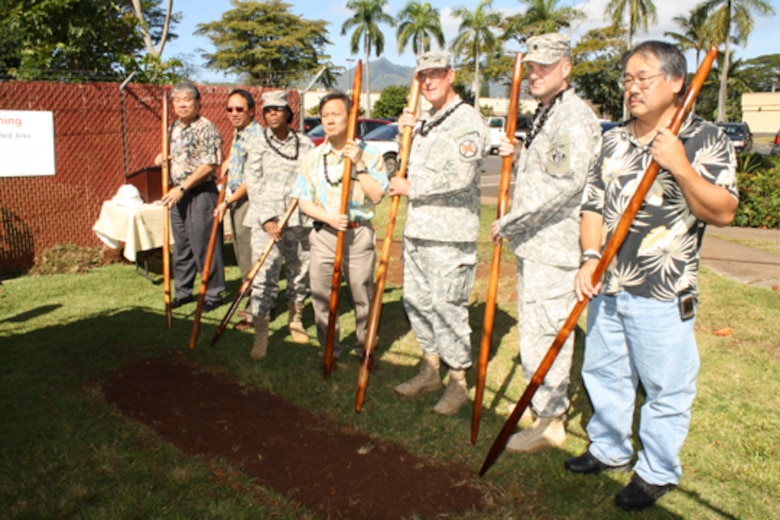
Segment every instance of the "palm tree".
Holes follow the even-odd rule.
[[[341,35],[345,35],[350,28],[355,28],[350,40],[350,50],[352,54],[358,54],[362,40],[366,58],[366,111],[367,117],[371,117],[370,95],[370,67],[369,60],[373,44],[375,50],[375,54],[377,58],[384,52],[384,35],[377,24],[384,23],[391,27],[395,27],[395,19],[382,11],[388,0],[350,0],[346,6],[349,10],[353,11],[354,15],[342,24]]]
[[[573,22],[585,18],[585,12],[572,7],[558,7],[559,0],[520,0],[529,7],[524,13],[512,16],[506,19],[504,39],[516,38],[520,43],[530,37],[548,33],[557,32],[562,28],[569,28]]]
[[[480,56],[485,52],[488,57],[488,65],[491,65],[494,53],[499,44],[499,40],[492,28],[498,28],[501,22],[501,15],[496,11],[491,10],[492,0],[481,0],[475,9],[471,11],[464,6],[453,10],[453,15],[461,19],[461,23],[458,30],[458,34],[451,44],[451,49],[456,56],[465,57],[466,61],[473,59],[475,65],[474,86],[475,101],[474,105],[479,111]]]
[[[402,53],[411,39],[412,50],[418,56],[430,50],[432,37],[442,49],[445,45],[445,40],[441,26],[439,11],[431,6],[429,2],[421,3],[417,0],[409,0],[402,10],[398,13],[397,20],[399,24],[397,32],[398,52]]]
[[[717,123],[724,121],[727,95],[730,53],[730,44],[732,40],[738,45],[746,44],[749,35],[753,28],[754,22],[750,11],[754,11],[764,16],[775,14],[771,4],[764,0],[705,0],[700,6],[708,15],[707,26],[715,45],[725,43],[724,60],[721,71],[720,86],[718,101]]]
[[[612,21],[613,26],[619,26],[623,20],[624,13],[628,10],[627,43],[627,48],[632,48],[633,36],[639,27],[647,32],[649,23],[657,24],[657,17],[655,5],[652,0],[610,0],[606,7],[605,12]]]
[[[706,25],[706,11],[698,7],[691,10],[688,17],[682,16],[677,16],[672,19],[680,28],[682,32],[664,32],[664,36],[676,41],[678,45],[683,52],[694,49],[696,57],[696,68],[698,69],[700,58],[700,54],[707,46],[710,40]]]

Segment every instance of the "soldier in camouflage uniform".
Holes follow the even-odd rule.
[[[233,240],[233,246],[243,281],[252,267],[251,228],[243,223],[250,208],[244,176],[248,143],[263,129],[255,120],[255,101],[248,91],[241,89],[235,89],[229,95],[226,108],[230,122],[234,127],[234,135],[228,159],[222,163],[221,175],[228,175],[227,190],[224,200],[215,210],[215,217],[221,221],[229,209]],[[238,311],[242,318],[236,325],[236,330],[246,330],[252,326],[251,314],[244,311]]]
[[[285,228],[281,229],[278,222],[291,202],[290,193],[300,166],[300,159],[315,146],[309,138],[291,131],[288,125],[293,117],[288,104],[286,90],[263,93],[263,116],[267,127],[252,138],[248,148],[246,181],[251,205],[250,211],[245,221],[252,229],[252,249],[254,258],[258,259],[271,239],[277,243],[252,282],[252,309],[255,334],[251,357],[256,360],[263,359],[267,353],[269,329],[269,316],[278,294],[279,279],[283,257],[286,267],[288,312],[288,324],[293,340],[298,343],[307,343],[308,337],[302,323],[303,308],[308,289],[309,244],[308,235],[311,229],[311,221],[296,210],[290,218]]]
[[[218,129],[213,123],[200,115],[200,93],[192,82],[182,82],[173,88],[171,94],[174,110],[179,119],[172,124],[170,130],[170,189],[161,199],[164,205],[170,209],[170,220],[172,235],[175,242],[173,257],[173,275],[175,283],[175,297],[170,307],[176,308],[193,300],[192,291],[196,274],[202,273],[207,252],[218,194],[214,173],[222,160],[221,150],[222,138]],[[222,229],[220,226],[212,261],[203,310],[208,312],[217,308],[221,303],[221,294],[225,289],[225,282],[222,251]],[[162,155],[158,154],[156,164],[162,164]]]
[[[515,188],[511,212],[492,224],[491,236],[494,240],[509,239],[509,245],[517,256],[518,325],[520,334],[520,356],[526,381],[529,382],[576,302],[572,284],[579,265],[580,249],[578,239],[580,206],[589,169],[596,161],[601,145],[600,126],[592,111],[568,85],[571,68],[569,38],[554,33],[530,38],[527,42],[528,51],[524,58],[531,93],[540,103],[529,132],[514,164]],[[532,400],[530,412],[521,423],[530,425],[510,438],[506,450],[512,452],[532,452],[563,445],[566,439],[565,422],[569,401],[567,395],[575,336],[571,334]],[[499,149],[502,155],[510,155],[514,150],[505,136]]]
[[[417,118],[408,111],[399,119],[399,126],[416,126],[410,153],[407,179],[392,178],[390,195],[406,195],[408,199],[407,216],[404,232],[404,306],[423,353],[421,372],[412,379],[395,387],[395,392],[405,397],[439,390],[442,385],[439,373],[441,360],[450,367],[447,390],[432,410],[443,415],[454,415],[469,400],[465,372],[472,365],[468,305],[477,265],[476,243],[479,227],[480,201],[479,173],[489,146],[489,130],[479,112],[459,98],[453,89],[455,71],[450,65],[450,55],[445,52],[429,52],[419,58],[415,73],[420,81],[422,94],[433,106],[417,126]]]

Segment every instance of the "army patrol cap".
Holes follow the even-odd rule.
[[[450,53],[443,51],[430,51],[418,57],[417,62],[417,66],[414,72],[416,74],[421,71],[429,69],[450,68]]]
[[[570,58],[571,54],[570,39],[558,33],[549,33],[529,38],[526,43],[528,51],[523,58],[522,62],[533,62],[548,65],[555,63],[563,58]]]
[[[265,92],[262,94],[263,108],[280,107],[285,108],[289,108],[287,98],[288,96],[287,91],[283,90],[275,90],[277,91]]]

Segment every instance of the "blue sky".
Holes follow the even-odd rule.
[[[163,57],[165,59],[177,56],[185,57],[200,68],[195,79],[199,81],[232,81],[233,79],[204,68],[200,55],[203,51],[210,52],[215,51],[207,37],[193,36],[197,24],[219,20],[223,12],[232,9],[230,0],[174,0],[174,10],[182,12],[182,22],[175,28],[180,37],[166,46]],[[356,56],[350,55],[348,36],[340,36],[341,25],[352,15],[346,8],[346,0],[287,0],[293,7],[291,12],[309,19],[322,19],[329,22],[328,28],[333,44],[327,50],[335,64],[347,67],[355,64],[347,60],[361,59],[365,56],[362,51]],[[754,30],[749,39],[747,47],[735,49],[737,58],[746,58],[780,52],[780,46],[775,31],[780,18],[777,14],[770,18],[756,18]],[[638,32],[635,41],[653,38],[663,38],[664,31],[678,31],[672,20],[675,16],[686,15],[692,5],[699,3],[686,0],[654,0],[658,14],[658,24],[650,29],[649,33]],[[587,30],[607,25],[602,13],[609,0],[593,0],[583,1],[561,0],[558,5],[574,6],[586,12],[587,18],[570,32],[575,43]],[[439,10],[447,44],[456,36],[459,22],[451,16],[452,9],[464,5],[472,8],[477,4],[476,0],[464,1],[429,0],[432,5]],[[414,57],[409,47],[403,54],[398,54],[394,28],[383,26],[385,39],[385,57],[397,65],[414,66]],[[508,16],[524,10],[524,5],[517,0],[493,0],[493,8]],[[388,0],[389,14],[396,15],[405,4],[407,0]],[[780,15],[780,0],[773,0],[771,4]],[[511,52],[525,50],[516,45],[507,49]],[[692,54],[688,59],[693,62]]]

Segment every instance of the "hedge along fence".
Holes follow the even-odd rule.
[[[26,271],[32,266],[36,257],[53,245],[70,243],[85,247],[99,246],[100,242],[92,231],[103,202],[112,197],[130,174],[151,165],[161,146],[162,97],[171,93],[172,85],[129,84],[123,89],[116,83],[97,83],[80,85],[45,82],[0,82],[0,110],[53,111],[56,174],[52,176],[6,177],[0,163],[0,272]],[[227,155],[234,132],[225,112],[227,97],[233,87],[198,85],[201,95],[201,114],[216,124],[223,135],[223,152]],[[270,89],[262,87],[241,87],[249,91],[256,100],[258,121],[263,123],[261,118],[262,92]],[[292,125],[298,127],[299,93],[291,89],[288,99],[295,118]],[[172,105],[169,102],[169,122],[176,120]]]

